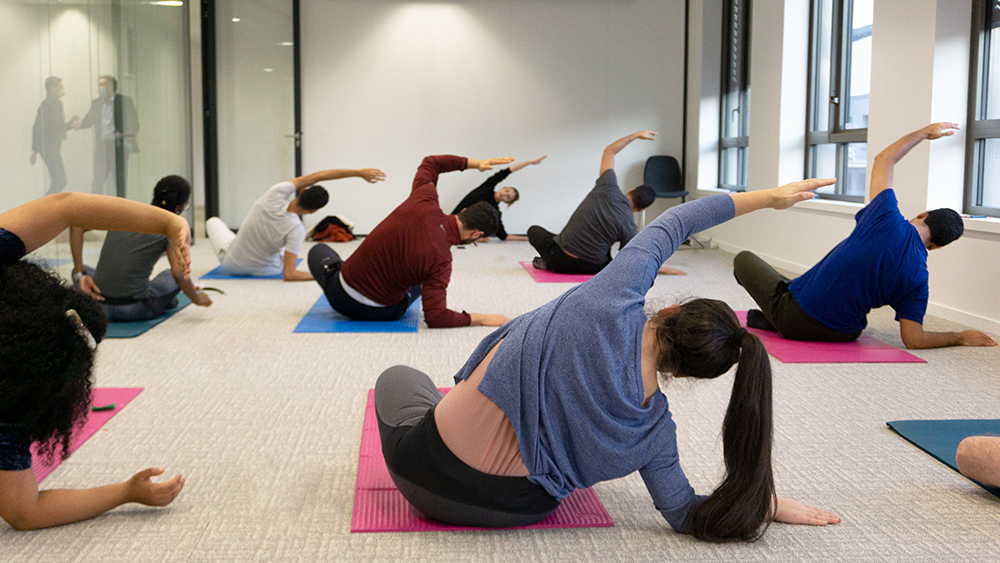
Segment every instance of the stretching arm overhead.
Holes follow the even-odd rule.
[[[513,173],[518,171],[529,165],[537,165],[547,157],[546,155],[536,159],[513,164],[509,168],[510,172]]]
[[[600,172],[602,176],[608,169],[614,169],[615,165],[615,157],[619,152],[636,139],[653,140],[658,133],[650,130],[642,130],[622,138],[612,143],[605,148],[602,157]]]
[[[23,241],[27,253],[34,251],[68,228],[74,226],[89,230],[128,231],[166,235],[170,245],[168,251],[183,268],[183,275],[188,276],[190,272],[190,230],[187,221],[178,215],[151,205],[116,197],[70,192],[46,196],[0,214],[0,226],[14,233]]]
[[[893,173],[894,165],[905,156],[911,149],[924,140],[933,140],[943,137],[952,135],[959,127],[956,123],[946,122],[932,124],[906,135],[885,149],[876,156],[872,167],[871,182],[869,193],[869,201],[873,200],[882,191],[893,188]]]
[[[382,170],[371,168],[366,168],[362,169],[333,169],[321,171],[298,177],[289,181],[296,187],[296,191],[298,192],[306,188],[319,182],[354,177],[359,177],[370,183],[374,183],[385,180],[386,175]]]

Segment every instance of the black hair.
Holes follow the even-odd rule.
[[[177,206],[185,206],[190,198],[191,188],[189,182],[185,179],[176,175],[171,175],[163,178],[157,183],[154,189],[153,196],[152,205],[156,206],[175,214]]]
[[[307,210],[316,211],[327,205],[329,198],[328,192],[321,185],[314,185],[303,190],[297,198],[299,206]]]
[[[703,503],[689,515],[688,530],[697,538],[708,541],[754,541],[764,533],[772,518],[772,505],[776,500],[771,460],[773,430],[771,372],[768,354],[759,338],[742,328],[731,308],[721,300],[695,299],[682,305],[675,311],[654,318],[658,346],[661,351],[658,371],[699,378],[714,378],[728,371],[734,363],[738,363],[729,404],[722,429],[726,474],[723,481]]]
[[[45,79],[45,87],[47,92],[52,92],[63,80],[59,77],[55,76],[51,76]]]
[[[630,192],[631,200],[636,210],[640,211],[649,207],[656,200],[656,194],[653,188],[646,184],[644,184],[637,187]]]
[[[94,353],[75,320],[67,316],[67,310],[74,309],[97,343],[101,341],[107,329],[107,319],[101,307],[91,298],[63,284],[57,276],[26,260],[0,268],[0,422],[23,425],[26,438],[38,443],[41,455],[50,460],[57,455],[66,458],[73,429],[85,422],[91,401],[91,381]]]
[[[924,221],[930,231],[930,242],[940,247],[942,247],[961,237],[964,232],[964,224],[960,215],[952,209],[946,208],[941,208],[929,212]]]
[[[516,188],[509,186],[506,187],[510,189],[511,189],[515,195],[511,201],[508,205],[512,205],[514,203],[519,200],[519,192]]]
[[[484,236],[491,236],[495,235],[498,229],[500,221],[500,216],[498,210],[486,202],[480,201],[464,209],[457,214],[458,219],[463,227],[468,230],[477,231],[482,231]]]

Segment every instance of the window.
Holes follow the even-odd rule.
[[[871,36],[874,6],[874,0],[812,0],[810,22],[809,103],[806,142],[806,177],[836,177],[839,181],[833,186],[817,190],[818,197],[857,202],[864,202],[867,159],[867,137],[871,58]]]
[[[975,0],[973,11],[970,96],[967,143],[965,213],[1000,217],[1000,0]]]
[[[745,191],[748,183],[748,134],[750,90],[749,85],[750,9],[751,0],[725,0],[723,18],[720,141],[719,188],[733,191]]]

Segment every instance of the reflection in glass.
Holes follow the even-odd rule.
[[[136,140],[138,132],[138,113],[134,102],[130,97],[118,92],[118,82],[115,77],[109,75],[98,78],[98,97],[92,101],[90,109],[79,125],[80,129],[94,128],[94,156],[93,179],[91,191],[96,194],[116,195],[120,197],[126,197],[128,157],[138,151]]]
[[[975,153],[976,169],[978,177],[973,184],[979,187],[975,199],[975,205],[983,207],[1000,208],[1000,139],[984,139],[977,142]]]
[[[843,183],[843,194],[851,196],[864,196],[865,192],[867,159],[867,143],[851,143],[845,145],[846,157],[846,167]]]
[[[810,176],[814,178],[833,178],[837,176],[836,171],[836,163],[837,149],[835,144],[825,144],[812,147],[812,156],[811,160],[812,168]],[[837,184],[817,189],[817,193],[833,194]]]
[[[61,78],[56,76],[50,76],[45,80],[46,98],[38,108],[32,130],[32,152],[29,163],[35,164],[39,155],[44,161],[51,181],[46,195],[62,192],[68,182],[62,157],[62,143],[67,137],[67,131],[79,125],[79,117],[75,116],[68,122],[65,118],[63,104],[61,99],[65,94],[65,87]]]
[[[855,0],[852,4],[852,22],[848,44],[849,52],[848,56],[849,66],[846,70],[848,96],[844,116],[844,129],[866,128],[868,124],[871,64],[872,28],[874,1],[870,0]]]
[[[983,54],[986,58],[986,73],[987,81],[984,86],[987,90],[985,113],[985,119],[1000,119],[1000,0],[993,0],[987,3],[990,11],[986,21],[986,44],[989,50]]]
[[[812,131],[827,131],[831,128],[829,121],[831,86],[830,82],[832,54],[832,34],[833,0],[820,0],[817,12],[817,20],[816,24],[818,33],[816,44],[816,55],[814,72],[815,80],[813,96],[814,102],[812,126]]]

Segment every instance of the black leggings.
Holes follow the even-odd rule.
[[[601,271],[611,260],[610,254],[605,262],[598,264],[569,256],[554,239],[554,234],[537,225],[529,228],[527,235],[530,243],[534,247],[546,264],[548,270],[558,273],[592,275]]]
[[[861,333],[843,333],[835,330],[814,319],[801,309],[788,289],[789,279],[779,273],[752,252],[744,251],[737,255],[734,261],[734,275],[738,283],[745,288],[758,305],[765,316],[782,336],[791,340],[833,342],[850,342],[856,340]]]
[[[546,518],[559,506],[559,501],[547,493],[544,488],[523,477],[497,476],[481,472],[465,464],[450,451],[438,432],[434,417],[434,407],[443,396],[426,374],[406,366],[394,366],[382,373],[375,386],[375,406],[383,453],[390,476],[406,500],[422,513],[435,520],[455,525],[500,528],[528,525]]]

